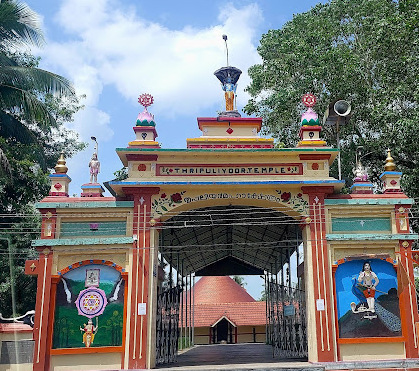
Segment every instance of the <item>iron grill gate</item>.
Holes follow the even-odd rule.
[[[175,363],[178,349],[179,327],[179,311],[180,295],[182,291],[180,287],[174,287],[158,293],[157,299],[156,340],[156,364]]]
[[[306,358],[308,354],[307,342],[306,319],[306,315],[305,292],[296,288],[281,285],[271,281],[268,284],[268,292],[267,315],[268,323],[267,334],[269,343],[273,345],[273,355],[282,358]]]

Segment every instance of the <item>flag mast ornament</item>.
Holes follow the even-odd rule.
[[[236,98],[237,82],[239,79],[242,72],[239,68],[233,67],[229,65],[228,54],[227,39],[227,35],[221,35],[225,43],[227,56],[227,66],[219,69],[214,72],[214,75],[218,78],[221,83],[222,89],[224,91],[225,101],[225,111],[220,112],[218,116],[237,117],[241,117],[241,116],[236,107]]]

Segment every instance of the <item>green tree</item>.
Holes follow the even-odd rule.
[[[264,120],[264,130],[286,146],[295,146],[299,139],[300,116],[304,108],[300,102],[303,93],[312,92],[317,96],[318,102],[315,108],[321,118],[329,102],[338,99],[346,99],[352,103],[352,116],[348,124],[340,129],[340,145],[342,149],[342,173],[349,186],[352,182],[356,148],[363,145],[363,162],[369,169],[371,180],[378,184],[378,175],[382,172],[387,148],[391,148],[399,170],[404,171],[403,184],[408,194],[415,197],[419,196],[419,131],[416,126],[419,119],[419,53],[418,2],[414,0],[334,0],[324,4],[318,4],[308,12],[297,15],[280,29],[270,31],[262,36],[258,50],[263,62],[249,68],[251,82],[247,89],[251,97],[245,108],[246,113],[260,115]],[[333,127],[325,127],[322,133],[329,145],[336,146],[336,133]],[[331,173],[337,177],[336,163]]]
[[[231,277],[234,281],[242,287],[244,288],[247,284],[245,281],[244,277],[243,276],[235,275]]]
[[[34,301],[36,290],[36,279],[24,275],[23,265],[26,259],[36,257],[36,252],[31,249],[31,240],[37,237],[40,226],[33,204],[48,194],[49,188],[48,175],[56,163],[60,152],[65,152],[67,158],[85,146],[78,141],[77,135],[64,127],[64,123],[72,120],[74,113],[82,108],[70,82],[63,77],[38,68],[39,59],[22,50],[32,45],[41,46],[44,40],[37,16],[27,5],[11,0],[2,0],[0,4],[0,234],[11,238],[11,254],[15,277],[11,278],[9,272],[9,251],[5,241],[0,241],[0,313],[11,316],[11,283],[16,282],[16,311],[21,314],[30,309],[34,309]]]

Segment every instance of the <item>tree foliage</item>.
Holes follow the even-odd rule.
[[[371,179],[376,182],[383,168],[387,148],[391,148],[399,170],[403,171],[404,189],[412,196],[419,196],[419,132],[417,125],[419,118],[419,83],[419,41],[418,14],[419,3],[415,0],[333,0],[325,4],[318,4],[308,12],[297,15],[280,29],[270,31],[262,36],[258,50],[263,62],[248,69],[252,82],[247,88],[251,98],[245,108],[246,113],[261,115],[264,119],[264,130],[286,146],[294,146],[298,141],[299,122],[303,106],[297,104],[304,93],[311,92],[317,96],[318,102],[315,108],[321,118],[330,101],[345,99],[352,103],[352,118],[340,131],[340,145],[342,149],[342,170],[349,186],[351,182],[356,148],[363,145],[363,162],[369,169]],[[322,134],[330,145],[336,146],[336,133],[333,127],[324,127]],[[337,175],[336,168],[332,168],[332,174]]]
[[[60,152],[65,152],[66,158],[83,148],[84,144],[79,142],[76,134],[64,127],[64,123],[72,120],[75,113],[82,108],[71,84],[66,78],[38,68],[39,60],[24,49],[33,45],[40,46],[44,41],[37,14],[24,4],[11,0],[1,0],[0,5],[0,235],[10,237],[10,248],[4,239],[0,241],[0,314],[12,315],[11,284],[16,283],[16,311],[21,314],[27,310],[33,309],[36,290],[36,279],[25,276],[23,267],[25,259],[36,257],[36,252],[31,249],[31,240],[37,238],[40,227],[33,204],[47,195],[49,190],[49,173],[56,163]],[[10,265],[9,256],[11,259],[14,277],[10,276]]]

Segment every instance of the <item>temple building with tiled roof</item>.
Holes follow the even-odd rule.
[[[253,342],[266,342],[266,302],[262,301],[257,301],[247,293],[247,291],[228,276],[204,276],[195,284],[192,290],[193,296],[194,294],[192,312],[188,314],[192,321],[194,329],[194,344],[238,343]],[[190,293],[187,291],[188,298]]]

